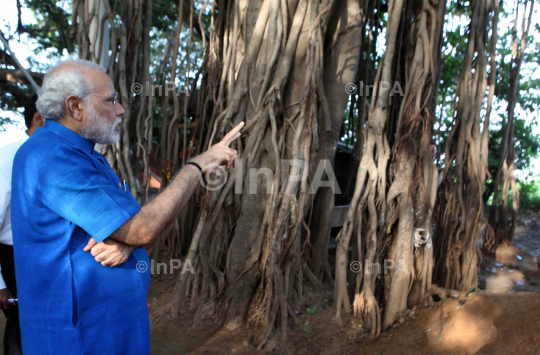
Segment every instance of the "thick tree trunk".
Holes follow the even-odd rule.
[[[432,253],[430,224],[435,199],[434,184],[436,184],[437,170],[433,161],[434,157],[430,148],[434,114],[430,100],[432,92],[439,77],[434,69],[439,57],[434,48],[439,45],[441,23],[444,18],[444,11],[438,11],[426,0],[422,0],[419,14],[414,14],[417,19],[411,30],[411,39],[410,52],[405,54],[406,62],[406,87],[398,117],[396,142],[393,148],[395,159],[393,163],[395,177],[389,190],[387,200],[389,211],[386,230],[391,233],[392,225],[398,219],[397,231],[388,253],[388,259],[394,263],[395,267],[389,270],[385,276],[386,305],[383,321],[383,328],[391,327],[399,313],[404,311],[408,305],[416,305],[431,285]]]
[[[259,344],[263,346],[277,325],[286,336],[288,316],[294,316],[290,305],[301,300],[302,282],[301,239],[305,216],[311,206],[310,179],[321,159],[332,159],[348,97],[345,87],[356,75],[360,49],[357,45],[362,16],[357,0],[340,2],[329,0],[321,2],[309,0],[265,1],[232,0],[220,4],[220,11],[211,13],[222,26],[215,26],[210,34],[209,53],[219,53],[222,64],[215,67],[210,58],[204,82],[220,83],[210,91],[199,91],[199,95],[208,95],[213,111],[210,115],[212,134],[207,145],[215,143],[232,124],[245,120],[244,138],[237,142],[241,168],[229,174],[227,183],[221,188],[204,194],[201,213],[188,255],[197,272],[193,278],[186,274],[179,276],[178,308],[188,299],[198,310],[198,318],[216,314],[231,330],[249,320],[264,325],[266,329]],[[289,167],[283,159],[292,159],[297,163]],[[267,178],[260,168],[264,168],[273,175]],[[252,185],[257,191],[249,191]]]
[[[385,126],[389,114],[390,98],[390,90],[388,86],[393,84],[392,71],[398,31],[400,24],[403,0],[390,1],[386,39],[386,51],[379,67],[377,76],[367,124],[367,138],[365,142],[365,150],[359,167],[355,190],[344,225],[338,236],[338,244],[336,255],[335,308],[337,321],[341,321],[341,311],[350,312],[351,306],[347,288],[348,250],[351,237],[356,232],[359,246],[365,245],[364,254],[365,265],[371,265],[376,262],[377,238],[380,231],[380,226],[385,224],[386,218],[386,168],[390,153]],[[355,295],[354,307],[355,315],[360,314],[366,321],[367,327],[371,329],[371,334],[379,334],[381,325],[381,318],[379,305],[375,295],[375,286],[376,276],[366,270],[361,290]],[[363,212],[367,202],[368,211],[366,240],[362,240]],[[376,207],[376,198],[379,209]]]
[[[487,81],[487,61],[485,45],[486,32],[491,20],[492,31],[490,57],[494,58],[497,30],[498,2],[490,0],[477,0],[473,4],[467,48],[458,83],[458,95],[459,99],[456,117],[446,144],[444,178],[439,196],[439,217],[437,222],[436,237],[437,260],[439,269],[438,276],[444,287],[466,291],[477,286],[477,241],[482,237],[485,227],[482,196],[487,172],[487,140],[489,121],[489,114],[482,119],[481,114],[483,101],[486,95]],[[494,89],[495,66],[492,66],[490,91]],[[490,95],[486,109],[490,113],[492,95]]]

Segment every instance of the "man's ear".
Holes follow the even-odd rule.
[[[75,96],[71,95],[67,97],[65,101],[65,105],[67,110],[66,114],[68,114],[75,119],[79,121],[82,121],[83,115],[82,116],[83,109],[83,105],[82,100],[81,100]]]
[[[43,127],[45,123],[45,119],[39,112],[35,112],[32,121],[32,127],[37,127],[35,128]]]

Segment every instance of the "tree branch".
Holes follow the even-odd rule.
[[[39,93],[39,87],[35,81],[32,77],[28,72],[21,64],[17,59],[14,53],[9,46],[9,44],[5,38],[3,33],[4,32],[0,31],[0,40],[3,44],[6,51],[8,51],[11,58],[15,63],[16,65],[22,72],[28,81],[32,89],[35,93]]]
[[[10,69],[0,69],[0,83],[5,82],[16,83],[20,83],[26,85],[31,85],[26,77],[23,72],[19,69],[14,70]],[[43,73],[29,72],[31,76],[36,83],[36,84],[41,85],[44,75]]]
[[[206,34],[202,29],[202,24],[199,20],[198,16],[194,16],[193,26],[198,35],[202,38],[203,34],[205,36],[205,40],[209,42],[209,38]],[[192,10],[192,5],[190,0],[185,0],[183,4],[184,11],[183,12],[182,21],[188,22],[189,24],[189,16]],[[175,0],[175,1],[178,5],[180,2],[179,0]],[[199,11],[204,11],[204,8]]]
[[[2,98],[6,92],[12,95],[17,104],[21,106],[25,103],[28,98],[28,93],[18,86],[8,82],[2,81],[0,79],[0,90]]]

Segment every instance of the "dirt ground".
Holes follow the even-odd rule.
[[[289,321],[290,332],[286,341],[276,338],[264,350],[256,351],[260,329],[240,329],[233,331],[220,328],[210,320],[198,325],[192,325],[192,317],[189,312],[177,319],[171,319],[165,306],[173,291],[174,278],[164,275],[154,276],[149,298],[149,305],[152,327],[151,338],[153,355],[187,354],[288,354],[326,355],[349,354],[466,354],[540,354],[540,272],[537,265],[540,254],[540,215],[528,213],[519,216],[514,245],[499,249],[495,255],[481,255],[479,290],[461,299],[448,299],[428,305],[422,305],[405,313],[393,327],[376,338],[369,336],[358,320],[352,317],[344,317],[341,326],[335,322],[332,306],[332,291],[314,291],[307,286],[305,305],[299,309],[299,324]],[[318,309],[315,315],[308,314],[307,307]]]
[[[540,354],[540,294],[532,293],[494,294],[482,291],[470,294],[465,300],[447,299],[430,306],[417,308],[401,319],[402,324],[396,325],[376,338],[369,336],[356,319],[350,317],[344,318],[342,327],[334,323],[334,314],[331,308],[312,315],[301,316],[302,321],[310,320],[314,330],[308,334],[299,326],[292,330],[286,342],[275,341],[270,345],[273,349],[257,352],[255,340],[257,336],[256,330],[238,330],[233,332],[219,328],[210,322],[191,330],[187,316],[180,320],[170,320],[160,327],[152,330],[152,354],[158,355],[173,354],[312,354],[330,355],[357,354],[413,355],[422,354]]]

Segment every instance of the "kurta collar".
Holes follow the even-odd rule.
[[[60,123],[56,121],[47,118],[45,123],[44,128],[49,130],[61,137],[77,148],[89,153],[93,154],[95,144],[84,138],[75,132],[66,127]]]

